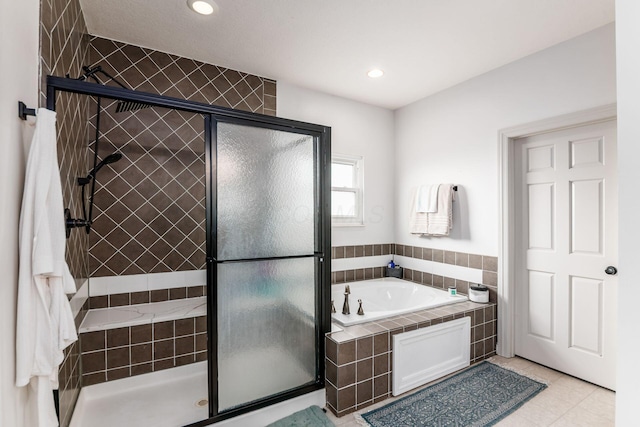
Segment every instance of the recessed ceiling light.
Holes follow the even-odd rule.
[[[378,78],[382,76],[383,76],[384,72],[382,70],[378,69],[372,69],[366,74],[371,78]]]
[[[217,6],[215,2],[211,0],[188,0],[187,3],[192,10],[200,14],[205,15],[209,15],[213,13],[217,10]]]

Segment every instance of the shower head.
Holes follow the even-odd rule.
[[[151,105],[143,103],[132,101],[118,101],[116,108],[116,113],[132,111],[136,111],[142,109],[149,108]]]
[[[92,68],[84,65],[82,68],[85,73],[76,80],[82,81],[87,80],[89,77],[99,84],[105,84],[95,74],[100,73],[108,78],[112,82],[113,82],[122,88],[127,89],[127,87],[110,74],[105,71],[99,65]],[[116,113],[134,111],[150,107],[151,105],[140,102],[130,101],[118,101],[116,108]]]
[[[111,154],[106,157],[92,169],[86,177],[82,178],[78,178],[78,185],[85,185],[89,183],[95,176],[100,169],[105,165],[117,162],[122,158],[122,154],[117,152]]]

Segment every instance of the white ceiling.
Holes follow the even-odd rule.
[[[208,16],[197,15],[188,8],[185,0],[80,0],[89,32],[94,35],[154,49],[282,81],[375,105],[395,109],[478,75],[614,21],[614,0],[215,0],[219,7],[217,14]],[[373,66],[385,70],[385,76],[374,81],[365,75]]]

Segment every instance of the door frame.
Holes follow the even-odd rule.
[[[514,146],[517,139],[565,129],[604,122],[617,119],[617,108],[615,103],[593,108],[503,129],[498,131],[499,175],[499,227],[498,268],[498,285],[497,354],[504,357],[515,357],[515,322],[516,318],[515,285],[515,221],[515,153]]]

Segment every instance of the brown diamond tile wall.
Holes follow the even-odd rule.
[[[120,275],[203,269],[205,261],[205,199],[204,124],[202,116],[158,108],[147,108],[130,112],[115,113],[115,102],[105,101],[101,113],[99,160],[116,151],[123,154],[123,159],[100,171],[95,199],[94,232],[90,236],[90,271],[92,276]],[[90,45],[90,64],[101,66],[109,73],[132,89],[247,111],[275,115],[276,82],[264,78],[156,51],[93,36]],[[91,103],[90,134],[95,132],[96,100]]]
[[[94,213],[94,231],[90,236],[90,268],[92,277],[203,269],[205,262],[205,190],[204,127],[203,116],[160,108],[148,108],[133,112],[115,113],[115,102],[105,102],[101,114],[101,136],[97,155],[101,159],[116,151],[124,155],[121,160],[102,169],[97,177]],[[92,104],[91,132],[95,132],[95,104]]]
[[[42,0],[40,11],[40,106],[46,106],[46,75],[63,76],[67,74],[79,75],[81,68],[88,60],[88,52],[89,40],[79,0]],[[56,106],[57,114],[57,146],[64,205],[69,208],[74,217],[81,217],[81,203],[75,177],[85,175],[87,171],[86,152],[88,104],[86,97],[66,93],[59,95]],[[75,343],[64,351],[64,360],[59,371],[59,384],[60,426],[68,426],[80,388],[79,344]],[[78,285],[84,282],[88,276],[88,260],[87,256],[88,240],[86,233],[75,232],[67,242],[66,253],[67,263]],[[86,310],[82,309],[75,320],[77,325],[83,320]]]

